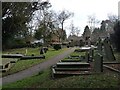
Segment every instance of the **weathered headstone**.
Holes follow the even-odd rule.
[[[20,58],[24,56],[25,55],[19,54],[2,54],[2,58]]]
[[[84,61],[85,57],[86,56],[80,56],[80,60],[83,61]]]
[[[94,49],[92,47],[89,51],[90,62],[91,61],[93,61],[94,53]]]
[[[45,53],[47,53],[48,49],[48,47],[43,47]]]
[[[106,38],[104,41],[103,45],[104,45],[105,58],[110,61],[115,61],[116,60],[111,46],[108,39]]]
[[[86,52],[85,57],[85,62],[89,62],[89,54],[90,53]]]
[[[97,72],[103,72],[103,56],[101,54],[97,53],[94,58],[95,59],[94,64],[94,71]]]
[[[98,53],[102,54],[102,42],[100,38],[99,38],[97,47],[98,46],[97,48],[98,52]]]
[[[44,49],[42,47],[40,50],[40,55],[43,54],[44,54]]]
[[[88,45],[90,48],[91,44],[91,39],[89,37],[88,41]]]

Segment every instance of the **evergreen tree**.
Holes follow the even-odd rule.
[[[120,53],[120,21],[117,21],[117,22],[114,27],[114,33],[112,38],[114,42],[117,49],[117,51],[119,51]]]

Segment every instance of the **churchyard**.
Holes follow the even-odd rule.
[[[109,72],[109,70],[119,74],[120,72],[120,62],[118,61],[116,61],[111,45],[110,46],[109,42],[107,38],[103,40],[104,41],[99,40],[97,48],[95,47],[82,47],[80,48],[75,50],[73,54],[76,52],[78,52],[76,53],[83,52],[81,53],[85,52],[84,55],[71,55],[67,57],[69,58],[59,61],[61,62],[55,63],[57,64],[53,66],[52,70],[53,74],[53,78],[58,77],[70,76],[77,75],[84,75],[93,74],[97,73],[104,72],[104,68],[106,72],[106,68]],[[95,51],[97,52],[94,52]]]
[[[54,57],[54,56],[59,54],[63,52],[69,48],[64,48],[58,51],[54,50],[53,48],[49,48],[47,52],[45,53],[44,51],[43,54],[40,54],[40,48],[21,48],[19,49],[14,49],[6,51],[3,52],[0,66],[0,73],[3,73],[0,75],[4,76],[12,74],[23,70],[38,64],[43,62],[47,60],[52,57]],[[27,49],[27,53],[26,51]]]
[[[1,8],[2,12],[1,14],[2,18],[2,23],[1,30],[2,28],[1,41],[1,50],[0,55],[1,53],[0,66],[0,80],[3,80],[0,83],[1,87],[6,90],[6,88],[13,88],[18,89],[25,88],[43,88],[47,89],[58,88],[115,88],[120,88],[120,18],[116,11],[119,13],[119,8],[117,11],[115,8],[109,9],[113,6],[119,6],[116,1],[112,4],[112,0],[106,3],[99,0],[99,2],[95,2],[89,1],[85,2],[81,1],[72,1],[70,0],[65,2],[63,1],[61,2],[55,1],[54,4],[52,0],[40,0],[28,2],[7,2],[3,0],[3,3],[1,0]]]
[[[119,79],[120,69],[120,62],[118,56],[119,56],[118,54],[114,54],[113,50],[110,44],[109,43],[108,39],[103,39],[105,40],[99,40],[99,41],[96,46],[91,46],[76,47],[76,48],[73,53],[72,53],[61,60],[49,68],[43,71],[38,72],[37,74],[31,77],[26,78],[22,80],[5,85],[3,85],[3,88],[67,88],[65,87],[70,88],[118,88],[120,83]],[[34,60],[20,60],[23,61],[36,61]],[[65,52],[63,51],[65,50],[61,51],[59,52]],[[51,50],[49,54],[52,52]],[[55,51],[54,55],[56,53]],[[46,54],[45,57],[47,56]],[[57,51],[59,51],[58,49]]]

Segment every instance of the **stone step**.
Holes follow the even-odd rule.
[[[81,62],[81,60],[76,60],[78,59],[74,60],[60,60],[60,62]]]
[[[53,68],[57,71],[87,71],[91,70],[91,68]]]
[[[60,62],[55,65],[58,67],[63,67],[65,68],[70,67],[77,68],[84,67],[82,68],[86,67],[90,67],[90,64],[89,63],[81,62]]]
[[[53,78],[57,78],[64,77],[73,76],[76,75],[74,76],[81,75],[89,75],[93,74],[89,71],[58,71],[53,68],[52,69],[52,73],[53,71],[52,76]]]

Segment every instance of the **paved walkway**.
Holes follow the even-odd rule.
[[[55,64],[60,60],[64,58],[69,54],[73,52],[75,49],[76,48],[70,48],[70,49],[61,54],[50,59],[35,66],[31,67],[30,68],[19,72],[11,75],[6,76],[2,78],[2,83],[3,85],[6,84],[17,81],[23,79],[27,77],[29,77],[35,74],[36,74],[41,71]]]

